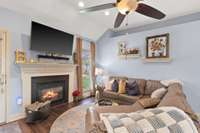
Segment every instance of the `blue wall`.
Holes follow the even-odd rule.
[[[104,67],[106,71],[108,71],[110,75],[121,75],[131,77],[143,78],[150,79],[181,79],[184,83],[184,90],[188,98],[189,102],[192,106],[194,110],[200,112],[200,103],[198,102],[200,95],[200,63],[199,59],[200,55],[200,41],[199,37],[200,33],[200,21],[192,22],[173,26],[147,31],[132,34],[110,38],[109,31],[106,36],[100,39],[97,43],[97,62],[100,66]],[[128,47],[139,47],[142,51],[142,55],[145,56],[145,48],[146,44],[145,40],[147,36],[158,35],[157,34],[170,33],[170,53],[173,60],[169,63],[144,63],[142,58],[136,59],[129,59],[127,60],[118,58],[118,42],[123,41],[127,43]]]
[[[16,49],[28,49],[29,47],[30,30],[31,24],[31,19],[28,17],[23,16],[10,11],[6,9],[0,8],[0,17],[1,19],[0,24],[0,28],[2,28],[8,30],[10,33],[11,42],[10,47],[10,59],[7,61],[10,61],[10,78],[11,78],[9,86],[10,89],[8,93],[10,93],[8,108],[9,108],[8,113],[10,117],[22,111],[22,110],[21,106],[16,104],[16,99],[18,96],[22,96],[22,90],[20,70],[19,66],[15,64],[15,55],[14,53]],[[29,51],[28,54],[30,54]]]
[[[8,98],[9,100],[8,108],[9,108],[8,112],[9,118],[14,118],[21,114],[22,112],[22,106],[16,104],[16,100],[18,97],[22,97],[22,87],[21,74],[20,67],[16,64],[15,63],[15,51],[16,49],[23,50],[26,52],[27,56],[28,59],[32,58],[36,58],[37,52],[31,51],[30,50],[30,44],[31,24],[31,18],[21,14],[2,8],[0,8],[0,19],[1,17],[0,24],[0,29],[4,29],[7,30],[10,34],[11,41],[10,48],[10,56],[8,61],[10,62],[10,78],[11,78],[9,86],[9,90],[8,92],[10,97]],[[83,43],[88,45],[88,40],[85,39]]]

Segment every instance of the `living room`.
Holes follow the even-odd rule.
[[[92,133],[132,133],[145,132],[172,133],[176,132],[185,133],[195,133],[200,132],[200,106],[198,99],[200,95],[199,88],[199,67],[198,58],[200,54],[198,37],[200,33],[200,2],[196,0],[169,1],[153,0],[138,1],[134,0],[109,0],[95,1],[83,0],[65,1],[67,0],[52,1],[42,0],[30,1],[20,0],[22,1],[0,0],[0,23],[1,73],[0,77],[1,81],[0,108],[0,133],[81,133],[85,132]]]

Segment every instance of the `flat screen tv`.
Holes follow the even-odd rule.
[[[31,50],[43,52],[48,53],[60,54],[65,55],[72,55],[73,44],[74,36],[71,34],[66,33],[62,31],[57,30],[53,28],[40,24],[36,22],[32,22],[31,39]]]

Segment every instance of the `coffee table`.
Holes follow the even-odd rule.
[[[96,105],[101,106],[116,106],[120,105],[116,102],[109,99],[101,99],[97,101],[96,104]]]

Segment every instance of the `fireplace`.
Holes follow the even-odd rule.
[[[33,103],[37,101],[44,102],[44,101],[51,100],[51,104],[54,105],[61,104],[67,102],[68,102],[68,95],[69,79],[69,75],[63,75],[59,76],[48,76],[32,77],[31,80],[31,102]]]

